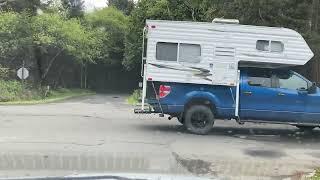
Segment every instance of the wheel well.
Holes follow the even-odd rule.
[[[190,107],[194,105],[202,105],[206,106],[210,108],[214,115],[216,115],[217,111],[216,113],[216,108],[214,102],[213,104],[210,100],[203,98],[196,98],[191,100],[186,104],[185,104],[184,108],[184,112]]]

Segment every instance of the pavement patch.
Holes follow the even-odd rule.
[[[177,163],[184,167],[187,171],[193,174],[198,175],[208,175],[208,174],[212,175],[216,175],[216,172],[215,172],[211,169],[212,165],[211,163],[203,160],[197,159],[190,159],[184,158],[179,155],[178,154],[173,152],[172,154],[174,157]]]

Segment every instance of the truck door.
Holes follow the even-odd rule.
[[[300,76],[291,71],[277,71],[273,74],[275,74],[275,84],[277,91],[277,97],[274,102],[276,107],[275,113],[279,120],[283,121],[292,122],[298,122],[303,120],[304,114],[306,109],[306,105],[308,94],[308,82]]]
[[[280,95],[282,96],[277,99],[276,103],[279,104],[279,110],[284,112],[278,112],[278,116],[291,122],[293,121],[298,123],[313,124],[319,125],[320,117],[320,93],[318,88],[315,93],[308,93],[308,88],[312,86],[312,83],[306,79],[302,76],[292,71],[286,72],[277,72],[275,81]]]
[[[308,94],[307,100],[306,103],[306,110],[304,115],[302,119],[304,122],[311,123],[309,122],[314,123],[320,125],[320,90],[318,87],[315,92],[311,94]]]
[[[276,106],[277,90],[273,86],[273,75],[271,70],[263,69],[259,69],[253,68],[255,69],[248,69],[242,72],[242,76],[240,88],[240,110],[239,114],[242,119],[257,120],[274,121],[277,117],[276,111],[277,107]]]

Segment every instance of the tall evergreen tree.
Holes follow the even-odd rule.
[[[7,11],[12,10],[16,12],[20,12],[27,11],[33,14],[35,14],[37,13],[37,9],[39,8],[41,4],[41,0],[0,0],[0,10]]]
[[[127,15],[131,14],[132,10],[133,10],[135,5],[133,0],[108,0],[108,6],[113,6],[117,8],[117,9],[121,11],[125,14]]]
[[[69,17],[71,18],[75,18],[80,17],[80,18],[84,17],[84,0],[61,0],[62,4],[62,5],[68,12]]]

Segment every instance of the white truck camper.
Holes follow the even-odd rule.
[[[239,73],[240,75],[239,67],[252,67],[279,68],[306,64],[314,55],[303,37],[297,32],[290,29],[278,27],[271,27],[244,25],[240,25],[238,20],[224,19],[215,19],[212,23],[202,22],[187,22],[175,21],[147,20],[144,30],[143,51],[142,66],[143,88],[141,112],[145,109],[144,102],[145,102],[147,82],[150,81],[202,84],[224,86],[239,86]],[[239,87],[235,96],[237,100],[236,107],[239,107]],[[236,108],[235,116],[238,113]]]

